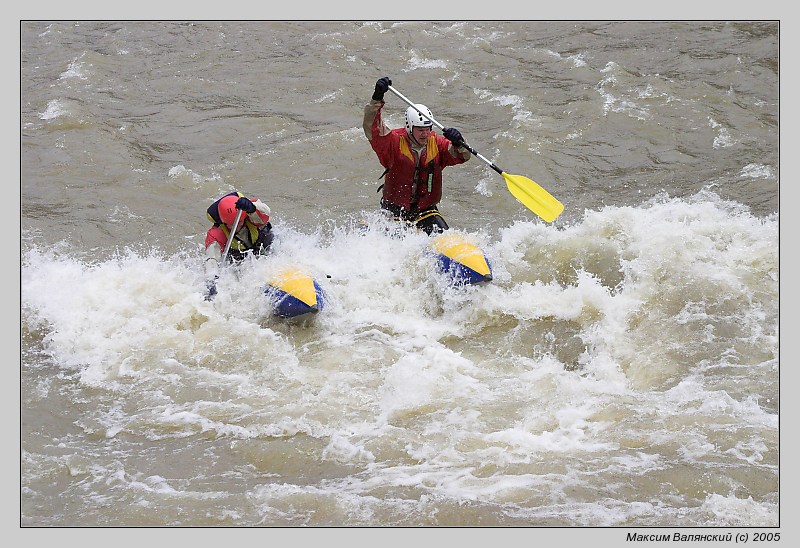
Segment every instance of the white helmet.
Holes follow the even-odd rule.
[[[405,126],[409,135],[411,135],[413,126],[432,126],[432,120],[433,116],[429,108],[422,104],[416,104],[416,108],[409,106],[405,114]],[[426,118],[419,113],[420,110],[431,119]]]

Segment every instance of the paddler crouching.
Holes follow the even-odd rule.
[[[232,232],[233,239],[228,250],[227,260],[236,263],[242,261],[248,253],[259,255],[266,254],[273,240],[272,226],[269,221],[271,209],[258,199],[252,201],[239,192],[232,192],[215,201],[207,210],[207,215],[213,225],[207,232],[205,242],[205,265],[207,296],[205,300],[211,300],[217,292],[216,281],[222,260],[222,256]],[[241,210],[238,224],[234,230],[237,214]]]

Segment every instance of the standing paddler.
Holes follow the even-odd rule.
[[[439,233],[450,228],[436,207],[442,197],[442,170],[446,167],[463,163],[471,157],[471,153],[466,149],[460,132],[454,128],[445,128],[441,137],[432,130],[432,112],[424,105],[409,106],[405,114],[405,127],[391,130],[383,122],[381,112],[385,103],[383,99],[392,82],[387,76],[376,81],[373,97],[364,110],[363,130],[384,169],[385,183],[378,188],[384,190],[380,203],[382,209],[389,211],[398,219],[411,223],[428,234],[435,232]]]

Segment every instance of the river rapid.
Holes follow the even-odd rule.
[[[600,530],[621,543],[627,530],[691,534],[780,525],[781,508],[779,310],[779,23],[763,21],[22,21],[20,32],[21,100],[20,523],[21,527],[284,528],[502,528]],[[566,206],[556,222],[545,223],[511,196],[502,177],[477,158],[445,170],[441,210],[451,228],[483,247],[495,277],[484,286],[454,287],[437,274],[425,250],[429,237],[411,231],[398,238],[378,210],[381,168],[360,124],[377,78],[387,75],[405,96],[430,107],[439,122],[459,129],[471,146],[507,172],[533,179]],[[269,204],[277,238],[271,255],[222,271],[215,301],[203,300],[203,248],[209,203],[235,189]],[[328,298],[325,309],[311,321],[289,322],[271,316],[260,289],[272,271],[299,263],[319,280]],[[387,93],[384,114],[391,127],[401,127],[406,104]]]

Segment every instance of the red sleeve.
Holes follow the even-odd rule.
[[[224,233],[220,228],[215,226],[209,229],[206,236],[205,243],[205,249],[215,242],[220,246],[220,251],[224,250],[225,246],[227,243],[227,238]]]
[[[380,132],[382,125],[382,111],[384,104],[383,102],[378,109],[372,124],[372,131],[371,131],[373,141],[377,137],[381,137]]]
[[[450,153],[450,148],[451,142],[444,137],[437,134],[436,137],[437,147],[442,157],[442,167],[464,163],[466,160],[462,158],[458,154],[454,155]]]
[[[382,104],[374,119],[372,127],[372,137],[370,143],[380,162],[384,167],[388,167],[393,164],[393,159],[394,155],[393,151],[396,147],[395,143],[397,139],[395,133],[391,131],[384,135],[381,135],[381,129],[383,126],[381,114],[383,106]]]
[[[400,137],[398,135],[397,130],[394,130],[383,136],[376,135],[370,142],[370,143],[378,158],[382,166],[389,169],[395,162],[396,157],[400,155],[399,148]],[[405,132],[404,127],[400,131]]]

